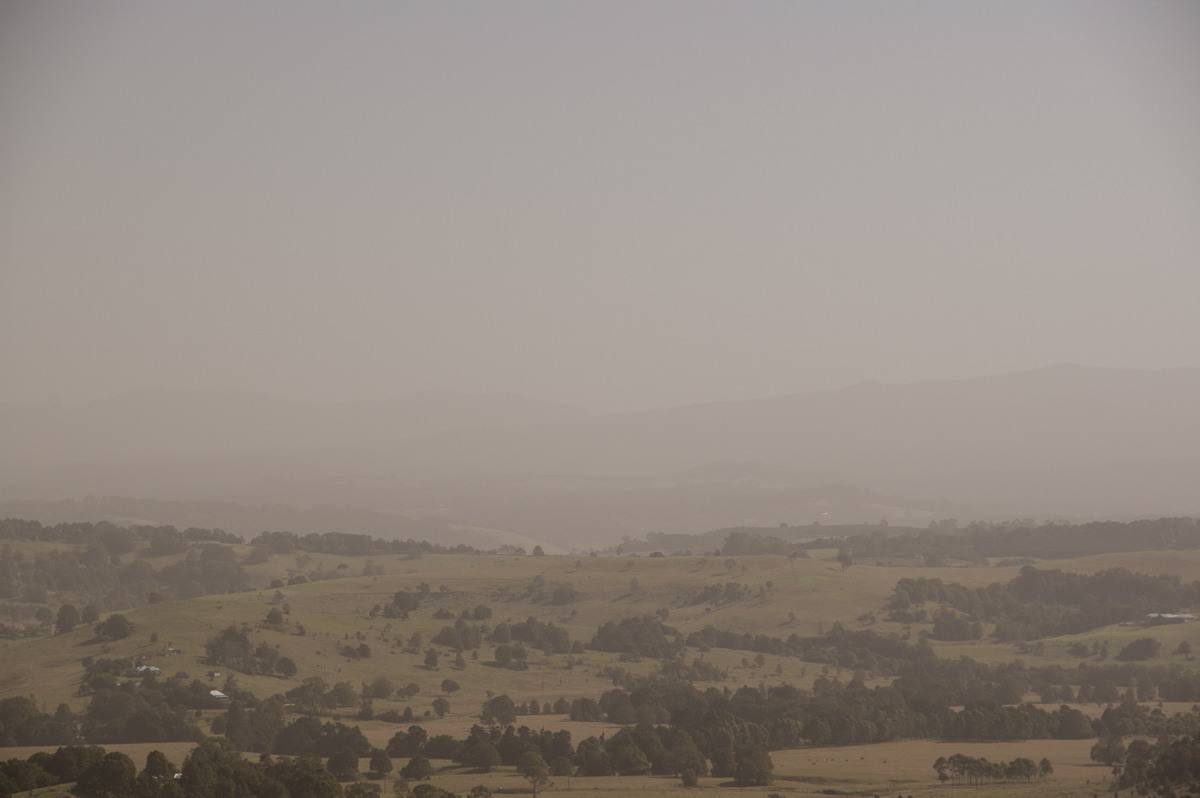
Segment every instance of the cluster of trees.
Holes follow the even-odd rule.
[[[43,525],[37,521],[0,518],[0,541],[38,541],[62,544],[64,548],[29,555],[8,545],[0,553],[0,601],[11,600],[4,608],[11,620],[24,622],[25,626],[5,626],[0,633],[10,637],[43,633],[54,624],[59,634],[72,628],[72,624],[58,625],[52,607],[55,594],[68,593],[100,612],[128,609],[161,600],[189,598],[247,590],[252,584],[228,544],[241,544],[243,539],[219,529],[189,529],[181,531],[171,526],[117,526],[107,522]],[[299,536],[289,532],[265,532],[254,539],[259,562],[272,554],[299,551],[345,555],[453,553],[480,553],[465,544],[451,547],[414,540],[397,541],[337,532]],[[293,582],[340,576],[341,572],[316,572],[293,578]],[[184,559],[156,570],[152,560],[187,553]],[[363,572],[378,572],[377,567],[368,563]],[[123,556],[136,552],[137,558]]]
[[[929,737],[956,737],[962,739],[1001,739],[1088,738],[1095,735],[1095,726],[1082,712],[1063,705],[1052,711],[1020,702],[1023,683],[1000,674],[998,683],[975,679],[967,660],[958,674],[949,665],[930,674],[915,673],[896,679],[892,685],[868,688],[856,678],[847,684],[823,676],[816,679],[811,692],[788,686],[699,691],[689,683],[671,679],[627,676],[626,687],[607,691],[597,700],[578,698],[569,706],[572,719],[603,720],[619,724],[668,724],[703,737],[715,725],[745,724],[756,740],[773,749],[803,745],[837,745]]]
[[[1044,778],[1053,773],[1052,763],[1044,757],[1039,763],[1027,758],[1017,758],[1009,762],[991,762],[985,758],[977,758],[957,753],[948,758],[939,757],[932,766],[937,771],[939,780],[962,784],[977,785],[1001,780],[1018,781],[1029,783]]]
[[[932,648],[920,641],[915,647],[895,637],[870,630],[850,631],[836,621],[827,635],[807,637],[794,634],[787,638],[718,629],[710,625],[687,636],[686,646],[704,651],[714,648],[721,648],[795,657],[814,663],[832,665],[853,670],[861,670],[890,675],[900,674],[912,661],[936,659]]]
[[[896,534],[897,530],[870,529],[848,534],[843,537],[817,539],[798,544],[808,548],[833,548],[844,546],[856,557],[919,557],[928,567],[954,560],[986,564],[990,558],[1027,558],[1064,559],[1104,553],[1156,550],[1186,550],[1200,547],[1200,518],[1171,517],[1123,522],[1109,521],[1083,523],[1049,522],[1038,524],[1028,519],[999,523],[973,522],[961,529],[954,520],[934,522],[925,530]],[[762,553],[788,553],[783,550]],[[735,553],[760,553],[756,550]]]
[[[453,626],[443,626],[430,642],[450,648],[460,653],[465,650],[476,650],[486,641],[497,644],[495,651],[495,661],[503,667],[508,667],[514,662],[525,662],[526,652],[523,643],[548,653],[583,653],[582,645],[578,643],[572,644],[567,631],[551,622],[543,622],[530,616],[526,621],[512,624],[501,622],[491,629],[485,624],[472,625],[460,616]],[[436,667],[436,661],[428,666]]]
[[[453,626],[443,626],[441,630],[431,638],[430,642],[447,647],[456,651],[472,650],[479,649],[488,632],[487,625],[469,625],[464,619],[458,618]]]
[[[988,665],[965,659],[944,660],[932,656],[923,641],[909,648],[916,654],[901,670],[891,686],[868,690],[854,680],[849,685],[819,676],[811,692],[778,688],[774,707],[748,709],[762,692],[744,688],[731,695],[738,714],[762,724],[779,747],[804,743],[817,745],[880,741],[907,737],[946,736],[975,739],[1079,739],[1107,733],[1181,734],[1200,730],[1200,712],[1168,714],[1136,703],[1157,697],[1159,683],[1173,698],[1192,694],[1183,691],[1200,687],[1200,677],[1179,667],[1154,668],[1132,665],[1071,669],[1057,667],[1029,668],[1019,663]],[[612,680],[622,687],[605,693],[597,700],[584,697],[553,709],[557,712],[568,711],[572,719],[624,724],[677,722],[670,707],[684,700],[672,686],[680,681],[672,677],[682,660],[666,660],[660,673],[664,678],[650,680],[613,668]],[[1022,703],[1024,693],[1041,692],[1048,704],[1071,699],[1114,703],[1096,721],[1062,704],[1050,710]],[[489,706],[512,705],[504,695],[492,700]],[[867,637],[864,633],[845,633],[850,639]],[[1085,682],[1076,689],[1069,685],[1071,679]],[[713,690],[703,695],[713,699]]]
[[[656,658],[673,657],[683,649],[684,641],[678,630],[663,624],[660,619],[652,616],[629,617],[616,622],[607,622],[598,629],[588,646],[595,650]]]
[[[119,681],[128,670],[129,660],[100,660],[92,663],[85,673],[81,689],[91,694],[91,699],[83,713],[72,712],[66,704],[60,705],[52,714],[42,711],[33,698],[17,697],[0,700],[0,746],[51,745],[71,745],[79,743],[113,743],[187,741],[198,739],[201,735],[191,719],[196,710],[219,708],[222,703],[211,695],[210,688],[197,680],[171,679],[160,680],[154,675]]]
[[[98,541],[116,555],[133,552],[137,541],[153,540],[157,535],[165,535],[191,542],[202,541],[212,541],[224,543],[243,543],[242,538],[219,529],[206,529],[190,528],[180,532],[173,526],[136,525],[128,527],[121,527],[108,522],[61,523],[56,525],[44,525],[36,521],[11,518],[0,519],[0,539],[34,541],[61,543],[74,546],[85,546]]]
[[[499,623],[488,638],[494,642],[502,643],[509,642],[503,639],[506,635],[511,641],[523,643],[549,654],[582,653],[582,646],[578,643],[572,645],[567,630],[550,622],[542,622],[531,616],[524,621],[512,624]]]
[[[899,580],[886,608],[896,613],[909,613],[913,607],[930,602],[942,603],[962,614],[962,621],[969,625],[984,622],[995,624],[994,638],[1004,641],[1026,641],[1043,637],[1078,633],[1110,624],[1141,619],[1151,612],[1176,612],[1180,607],[1200,604],[1200,581],[1184,583],[1176,576],[1149,576],[1118,567],[1093,574],[1079,574],[1024,566],[1017,577],[1006,584],[997,583],[975,589],[933,578],[906,578]],[[946,621],[933,635],[960,635],[962,626]],[[939,639],[969,639],[959,636],[950,636]],[[946,619],[957,619],[959,615],[947,615]]]
[[[1146,637],[1148,638],[1140,638],[1125,645],[1115,657],[1118,661],[1142,661],[1150,659],[1157,655],[1162,645],[1157,639]]]
[[[255,644],[250,640],[246,628],[230,625],[206,642],[205,647],[208,663],[215,665],[221,665],[248,674],[272,674],[276,673],[289,678],[297,674],[297,666],[291,658],[281,655],[278,647],[270,645],[264,641]],[[354,649],[355,656],[361,656],[360,652]]]
[[[808,557],[808,553],[798,542],[785,540],[775,535],[760,534],[746,530],[736,530],[729,533],[719,551],[722,556],[758,555],[769,554]]]
[[[738,582],[727,582],[727,583],[709,585],[699,590],[685,601],[685,605],[699,605],[703,604],[721,606],[739,601],[749,596],[750,591],[745,585]]]
[[[0,747],[63,745],[77,742],[77,718],[66,704],[61,704],[53,715],[41,711],[34,699],[27,697],[0,698]]]
[[[181,684],[181,680],[171,680],[171,684],[158,685],[152,677],[139,684],[127,683],[119,687],[99,690],[94,693],[84,714],[79,729],[79,737],[84,741],[95,743],[115,743],[189,741],[200,739],[202,735],[190,719],[193,710],[212,707],[215,702],[204,685],[194,681],[191,690]]]
[[[347,556],[367,556],[389,554],[401,554],[415,556],[438,553],[476,554],[481,551],[467,545],[446,546],[422,540],[392,540],[342,532],[312,533],[301,536],[291,532],[264,532],[252,540],[250,544],[266,546],[274,553],[283,554],[299,551]]]
[[[247,589],[248,578],[235,560],[233,550],[221,543],[233,537],[219,530],[190,529],[180,533],[172,527],[119,527],[109,524],[62,524],[49,528],[35,522],[6,519],[0,522],[0,539],[51,541],[64,547],[29,555],[7,543],[0,555],[0,599],[19,601],[43,630],[53,625],[57,633],[69,632],[80,620],[78,608],[69,602],[61,605],[57,618],[49,606],[56,595],[67,594],[98,612],[127,609],[170,598],[187,598]],[[157,570],[149,561],[158,555],[188,553],[179,561]],[[124,557],[146,542],[135,560]]]
[[[989,557],[1033,557],[1055,559],[1070,558],[1103,553],[1157,550],[1188,550],[1200,547],[1200,518],[1166,517],[1125,522],[1104,521],[1076,524],[1064,522],[1046,522],[1037,526],[1031,521],[1000,523],[973,522],[965,528],[966,535],[978,551]]]
[[[1132,740],[1122,755],[1124,760],[1117,776],[1115,786],[1119,789],[1131,789],[1139,795],[1154,794],[1165,798],[1183,794],[1193,794],[1200,790],[1200,733],[1174,738],[1163,738],[1154,743],[1143,740]],[[1111,761],[1120,761],[1120,757]]]
[[[1151,735],[1157,737],[1168,737],[1200,734],[1200,708],[1194,708],[1189,712],[1181,712],[1169,715],[1157,708],[1152,709],[1143,704],[1139,704],[1133,696],[1126,694],[1121,701],[1109,705],[1093,725],[1099,735],[1110,737],[1116,736]]]
[[[739,785],[770,784],[773,769],[765,741],[750,726],[725,716],[697,736],[680,727],[640,725],[621,729],[610,737],[589,737],[574,745],[569,731],[531,731],[528,727],[473,726],[467,738],[459,740],[447,735],[428,736],[420,725],[395,733],[385,749],[390,756],[450,759],[462,765],[486,772],[500,766],[520,766],[534,753],[546,766],[548,776],[675,775],[694,784],[697,777],[710,774],[733,778]]]
[[[230,701],[226,713],[215,720],[213,727],[214,732],[221,733],[239,750],[300,756],[307,755],[329,757],[339,752],[348,751],[357,756],[369,756],[372,748],[357,726],[348,726],[338,721],[324,721],[312,715],[301,716],[291,723],[286,722],[285,698],[277,695],[262,701],[251,695],[241,694]]]
[[[12,759],[0,766],[0,795],[8,795],[61,784],[74,783],[73,793],[81,798],[107,798],[118,795],[134,798],[157,798],[161,795],[182,795],[174,783],[175,766],[159,751],[149,752],[144,770],[139,773],[127,755],[117,752],[109,753],[99,746],[72,746],[59,747],[54,753],[39,752],[24,760]],[[169,785],[175,789],[164,792]]]
[[[393,618],[408,619],[409,613],[419,609],[422,602],[430,593],[428,585],[423,583],[416,592],[405,590],[396,591],[389,603],[380,608],[382,615],[387,618]]]

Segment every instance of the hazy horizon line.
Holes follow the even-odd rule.
[[[738,397],[659,403],[613,409],[599,409],[573,401],[548,398],[533,393],[507,389],[483,390],[438,386],[357,398],[303,398],[250,388],[233,388],[162,386],[135,387],[90,398],[64,401],[60,396],[52,396],[42,400],[0,400],[0,405],[49,406],[63,408],[79,408],[111,401],[130,396],[155,394],[247,396],[300,405],[328,406],[362,404],[380,404],[408,398],[441,394],[464,397],[511,397],[536,402],[573,408],[593,416],[620,415],[670,409],[776,399],[792,396],[831,393],[868,386],[898,386],[928,383],[951,383],[1072,369],[1094,372],[1128,372],[1157,373],[1196,370],[1199,366],[1189,364],[1161,367],[1128,367],[1099,365],[1076,362],[1057,362],[1033,367],[989,372],[953,377],[918,377],[910,379],[862,379],[830,387],[818,387]]]

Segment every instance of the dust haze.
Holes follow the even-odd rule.
[[[736,525],[1034,515],[1079,518],[1198,512],[1200,363],[1200,155],[1199,8],[1192,3],[928,3],[391,4],[242,3],[62,5],[12,1],[0,14],[0,501],[41,503],[47,520],[77,512],[89,496],[236,506],[332,507],[519,530],[569,550],[602,537]],[[181,506],[157,505],[149,520],[175,523]]]

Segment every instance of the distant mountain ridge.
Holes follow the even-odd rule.
[[[509,393],[473,394],[450,391],[425,391],[385,400],[335,403],[303,403],[248,392],[156,390],[131,392],[85,404],[70,406],[20,404],[0,407],[0,440],[7,463],[46,463],[145,460],[264,454],[273,451],[293,452],[320,447],[346,447],[453,430],[490,428],[508,429],[585,416],[585,411],[565,404],[524,398]]]
[[[812,522],[815,497],[804,492],[820,486],[856,486],[865,496],[844,504],[846,523],[916,522],[944,509],[986,518],[1039,514],[1078,517],[1200,514],[1200,368],[1142,371],[1056,366],[1033,371],[963,380],[898,384],[866,383],[838,390],[611,415],[591,415],[571,406],[501,394],[479,395],[433,392],[381,402],[312,405],[247,394],[164,392],[131,394],[73,408],[7,407],[0,411],[0,499],[56,499],[97,495],[282,504],[363,506],[391,513],[449,516],[457,523],[500,526],[558,539],[662,531],[739,525]]]
[[[1078,467],[1110,462],[1191,457],[1200,451],[1200,369],[1161,371],[1123,371],[1063,366],[1016,374],[957,381],[859,385],[840,390],[583,418],[527,430],[451,431],[407,441],[408,453],[435,473],[506,473],[639,474],[672,473],[723,460],[759,462],[873,478],[956,473],[975,470]],[[404,456],[376,450],[371,453],[393,464],[406,465]]]

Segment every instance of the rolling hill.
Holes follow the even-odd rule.
[[[108,495],[307,507],[344,504],[480,527],[503,527],[570,545],[612,542],[625,534],[698,531],[724,526],[812,522],[837,505],[836,523],[887,521],[915,525],[936,517],[1139,516],[1200,512],[1200,369],[1135,371],[1059,366],[1036,371],[955,381],[860,385],[838,390],[596,417],[566,406],[498,395],[420,394],[386,402],[310,406],[246,394],[139,393],[78,407],[5,408],[0,499],[53,499]]]

